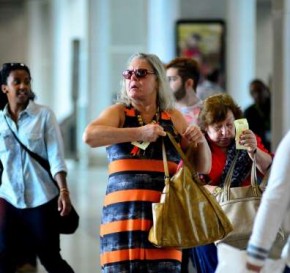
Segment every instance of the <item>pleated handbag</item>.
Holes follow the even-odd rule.
[[[224,238],[228,233],[232,231],[232,225],[216,200],[203,185],[197,173],[191,165],[183,152],[171,134],[167,132],[167,136],[180,155],[183,161],[183,165],[171,178],[169,175],[167,159],[165,146],[163,140],[162,147],[163,159],[165,175],[165,185],[161,196],[160,203],[152,203],[153,225],[150,230],[148,238],[151,243],[158,247],[172,247],[182,249],[208,244]]]
[[[257,180],[256,165],[256,159],[254,159],[251,170],[251,184],[247,186],[231,187],[231,182],[234,169],[238,154],[237,154],[234,159],[225,179],[223,187],[216,190],[215,195],[216,200],[217,200],[233,226],[233,231],[231,232],[225,237],[216,243],[224,243],[244,251],[247,247],[253,228],[256,215],[261,202],[263,191],[266,187],[270,169],[264,177],[260,185]],[[283,247],[287,241],[287,237],[284,230],[280,228],[272,247],[269,256],[272,258],[276,259],[280,257]]]

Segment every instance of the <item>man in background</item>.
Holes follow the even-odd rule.
[[[261,137],[263,143],[268,150],[271,151],[271,99],[270,92],[268,88],[264,82],[259,79],[254,79],[249,86],[250,94],[254,101],[254,103],[244,110],[244,116],[248,121],[250,129],[259,136]]]
[[[166,66],[166,73],[168,81],[174,95],[176,101],[176,105],[177,109],[181,111],[185,117],[189,124],[197,124],[197,119],[202,105],[202,101],[197,97],[196,92],[196,88],[199,81],[200,75],[199,66],[197,62],[193,59],[182,57],[178,57],[169,62]]]

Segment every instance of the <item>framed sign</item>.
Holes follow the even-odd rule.
[[[219,70],[224,82],[225,75],[225,26],[224,21],[220,20],[180,20],[176,22],[176,56],[190,57],[198,61],[200,65],[201,73],[203,77],[211,73],[215,70]]]

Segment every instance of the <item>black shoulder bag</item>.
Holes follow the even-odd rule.
[[[74,233],[77,229],[79,225],[79,216],[73,205],[72,204],[71,209],[71,210],[69,214],[65,216],[61,216],[58,212],[59,218],[59,232],[63,234],[70,234]],[[54,183],[57,187],[59,189],[57,182],[55,180],[52,175],[50,171],[50,165],[48,161],[32,151],[27,148],[19,139],[6,120],[6,122],[10,130],[15,138],[24,150],[46,170]]]

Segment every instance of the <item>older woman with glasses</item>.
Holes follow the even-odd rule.
[[[218,186],[222,186],[228,171],[237,153],[238,155],[230,187],[250,185],[250,172],[254,155],[256,158],[256,162],[259,175],[263,176],[271,164],[272,160],[272,155],[266,149],[262,143],[260,137],[256,135],[249,129],[242,132],[239,139],[239,144],[244,146],[246,149],[237,150],[235,141],[236,133],[234,121],[243,117],[241,109],[234,101],[230,95],[222,93],[208,97],[204,102],[199,117],[199,125],[207,140],[212,153],[212,167],[210,173],[202,176],[207,188],[212,193]],[[214,273],[217,266],[217,253],[215,243],[210,245],[195,247],[192,252],[199,273]]]
[[[7,99],[7,103],[0,113],[0,157],[3,167],[0,191],[0,273],[12,273],[16,271],[16,254],[24,231],[29,239],[29,247],[35,252],[48,273],[74,273],[73,269],[62,258],[60,252],[59,215],[64,216],[68,214],[71,209],[71,203],[66,178],[66,168],[63,151],[63,147],[60,129],[54,114],[48,107],[40,105],[34,102],[34,94],[31,89],[31,77],[30,70],[25,64],[17,63],[4,63],[0,72],[1,80],[1,90]],[[21,146],[20,142],[30,150],[49,161],[51,174],[58,184],[55,184],[46,170]]]
[[[132,272],[153,273],[161,272],[178,273],[181,269],[181,251],[177,249],[169,249],[157,248],[148,241],[148,236],[152,223],[152,203],[159,202],[161,193],[164,186],[164,172],[162,156],[162,138],[164,138],[171,175],[175,171],[180,158],[166,137],[166,130],[173,134],[184,150],[191,148],[196,156],[194,163],[197,170],[201,173],[208,173],[211,165],[210,149],[200,129],[195,126],[188,126],[182,114],[173,107],[172,93],[167,84],[164,65],[156,55],[140,53],[134,55],[129,59],[127,68],[123,73],[123,80],[118,102],[106,109],[93,121],[87,127],[83,136],[84,141],[91,147],[107,146],[107,151],[109,163],[109,177],[103,211],[101,230],[101,259],[102,273],[128,273]]]

